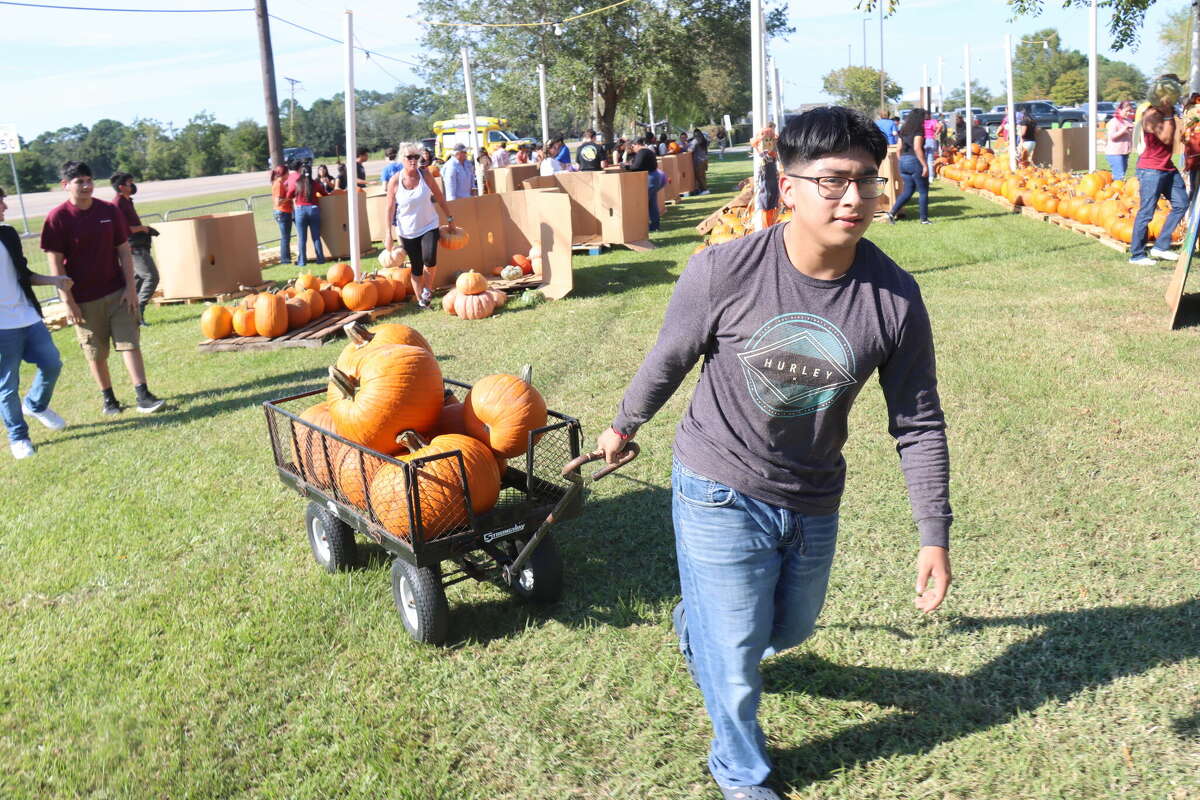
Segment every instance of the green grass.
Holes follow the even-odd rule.
[[[303,533],[304,502],[274,475],[260,402],[316,385],[339,349],[197,354],[199,305],[153,308],[144,346],[151,385],[171,406],[158,416],[105,418],[71,330],[54,334],[66,363],[54,405],[73,425],[61,433],[33,430],[39,454],[21,463],[0,459],[0,797],[512,798],[714,798],[704,767],[710,731],[700,700],[673,645],[669,613],[678,596],[668,502],[670,439],[689,392],[686,386],[642,433],[643,458],[595,487],[582,516],[557,530],[567,564],[567,596],[549,608],[526,607],[493,585],[466,583],[451,587],[452,646],[437,650],[410,643],[392,605],[386,563],[331,577],[314,566]],[[820,630],[807,644],[768,663],[761,719],[790,798],[1172,798],[1200,798],[1200,552],[1195,384],[1200,370],[1200,328],[1166,332],[1165,271],[1130,268],[1121,256],[1072,234],[940,188],[934,192],[934,226],[878,226],[869,235],[919,279],[933,320],[953,461],[955,585],[943,611],[924,619],[912,606],[916,538],[880,392],[866,389],[852,415],[841,545]],[[748,162],[714,162],[714,194],[671,209],[656,251],[576,258],[576,291],[567,299],[468,323],[439,313],[403,314],[433,342],[447,375],[467,380],[529,362],[550,406],[582,418],[589,439],[604,426],[655,335],[672,285],[697,239],[692,227],[722,201]]]

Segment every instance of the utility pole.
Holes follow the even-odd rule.
[[[879,9],[880,59],[879,75],[880,87],[880,111],[882,112],[885,108],[885,90],[884,63],[883,59],[884,53],[883,23],[884,15],[884,4],[881,0],[878,4]]]
[[[282,164],[282,138],[279,117],[275,75],[266,0],[255,0],[255,8],[258,26],[262,75],[264,94],[269,152],[272,165]]]
[[[297,83],[303,83],[299,80],[284,76],[284,80],[288,81],[290,85],[289,128],[290,126],[289,138],[295,145],[295,88]]]

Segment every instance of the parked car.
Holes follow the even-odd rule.
[[[1085,124],[1087,119],[1086,111],[1058,107],[1048,101],[1036,100],[1014,103],[1014,112],[1018,121],[1023,113],[1029,113],[1040,128],[1065,127]],[[1002,112],[992,112],[979,115],[980,121],[993,136],[1002,122],[1007,115],[1007,109],[1005,105]]]
[[[302,146],[300,147],[291,147],[283,149],[283,159],[285,164],[290,164],[294,162],[311,165],[314,158],[314,152],[308,147]]]
[[[977,107],[972,107],[971,112],[973,117],[978,117],[984,114],[984,109]],[[964,107],[953,109],[952,115],[960,115],[965,118],[967,109]],[[950,118],[953,119],[953,116]]]

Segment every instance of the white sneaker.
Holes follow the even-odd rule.
[[[1137,266],[1155,266],[1157,262],[1153,259],[1147,256],[1145,256],[1138,258],[1131,258],[1128,263]]]
[[[432,293],[430,289],[424,288],[421,292],[420,298],[424,303],[428,304],[432,297]]]
[[[1163,250],[1156,248],[1152,248],[1149,252],[1150,256],[1157,259],[1167,261],[1178,261],[1178,255],[1170,250]]]
[[[22,407],[25,414],[37,420],[45,427],[51,430],[61,430],[67,426],[66,421],[49,407],[40,412],[36,412],[31,409],[27,402],[23,402]]]
[[[26,439],[14,441],[10,443],[10,449],[14,458],[19,460],[33,456],[36,451],[30,440]]]

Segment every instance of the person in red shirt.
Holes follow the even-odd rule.
[[[290,180],[285,197],[293,202],[298,238],[298,251],[296,264],[301,267],[306,266],[308,238],[311,234],[317,264],[324,264],[324,257],[320,235],[320,216],[319,199],[327,194],[320,182],[313,179],[311,173],[311,165],[303,164]]]
[[[135,208],[132,197],[138,190],[132,174],[126,172],[116,172],[109,178],[116,195],[113,202],[122,212],[130,232],[129,240],[134,266],[136,287],[138,300],[139,318],[143,326],[147,325],[145,318],[145,308],[159,284],[159,274],[151,253],[151,236],[156,234],[150,227],[143,225]]]
[[[84,162],[68,161],[60,169],[61,184],[67,193],[67,201],[48,212],[41,232],[41,247],[47,254],[51,275],[71,277],[73,286],[58,289],[94,378],[103,395],[103,414],[116,414],[124,410],[114,394],[107,362],[110,341],[121,354],[137,396],[137,409],[144,414],[158,411],[165,403],[148,390],[140,344],[133,262],[129,242],[129,228],[121,211],[113,204],[93,198],[94,184],[91,169]]]

